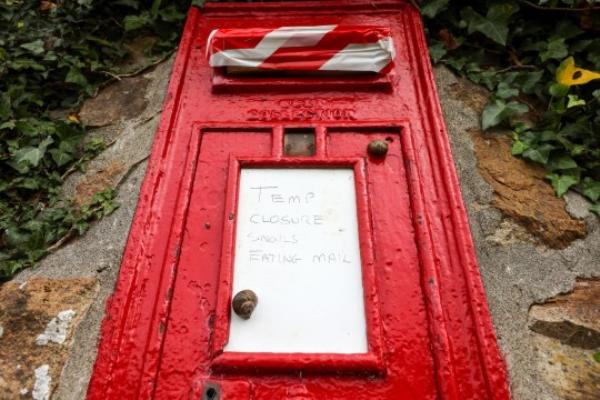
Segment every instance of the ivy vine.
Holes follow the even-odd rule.
[[[101,140],[89,138],[76,113],[82,99],[96,93],[99,87],[125,73],[136,73],[126,69],[129,54],[128,45],[138,36],[153,37],[152,45],[146,50],[149,63],[171,52],[177,44],[189,1],[97,0],[0,0],[0,279],[8,278],[21,269],[32,265],[67,239],[85,232],[91,222],[111,213],[117,207],[114,188],[109,188],[95,195],[89,204],[79,206],[63,194],[62,184],[71,171],[84,169],[87,162],[106,146]]]
[[[591,210],[600,215],[600,79],[600,43],[600,3],[596,1],[564,0],[513,1],[489,0],[475,2],[452,0],[428,0],[422,3],[421,11],[425,21],[432,60],[447,66],[457,73],[490,90],[492,94],[481,116],[481,129],[510,128],[513,140],[512,153],[544,166],[547,172],[546,178],[553,186],[557,195],[562,196],[570,189],[580,192],[592,203]]]

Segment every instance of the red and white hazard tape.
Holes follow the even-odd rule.
[[[380,27],[323,25],[324,26],[306,26],[284,27],[273,29],[254,28],[248,29],[218,29],[211,32],[208,40],[207,53],[211,67],[244,67],[271,70],[302,71],[358,71],[384,73],[390,70],[395,54],[394,47],[389,29]]]

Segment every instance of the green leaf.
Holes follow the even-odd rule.
[[[552,59],[561,60],[568,56],[568,49],[565,43],[565,38],[557,38],[552,40],[547,43],[546,50],[540,53],[540,58],[542,62],[546,62],[547,60]]]
[[[44,46],[44,42],[40,39],[37,39],[37,40],[27,43],[21,45],[20,47],[29,51],[33,54],[35,55],[39,55],[45,52]]]
[[[550,86],[549,91],[549,92],[553,97],[562,98],[560,97],[565,97],[569,91],[569,87],[558,83],[554,83]]]
[[[570,174],[558,175],[560,174],[550,174],[545,177],[550,180],[553,187],[558,197],[562,197],[568,190],[571,187],[579,182],[579,176]]]
[[[160,10],[159,15],[162,20],[168,22],[174,22],[179,21],[185,19],[185,14],[181,13],[178,11],[176,6],[174,5],[170,5]]]
[[[52,149],[48,151],[50,152],[52,158],[59,167],[61,167],[65,165],[69,162],[73,160],[74,158],[72,155],[65,151],[63,151],[59,149]]]
[[[515,85],[519,85],[522,92],[528,94],[532,93],[536,85],[540,81],[544,74],[543,69],[538,71],[528,72],[520,72],[515,80]]]
[[[479,32],[499,44],[505,45],[508,32],[508,26],[500,24],[495,24],[478,13],[471,7],[467,7],[461,11],[461,17],[467,22],[468,32],[470,35],[474,32]]]
[[[571,21],[567,19],[562,19],[564,20],[559,21],[556,27],[555,36],[566,39],[570,39],[580,35],[584,33],[580,28]]]
[[[50,137],[48,137],[40,143],[37,147],[29,146],[23,148],[18,151],[14,154],[15,161],[19,164],[29,164],[30,166],[37,167],[40,161],[43,157],[45,153],[48,146],[53,143],[53,139]]]
[[[87,86],[88,82],[84,75],[81,73],[80,69],[75,67],[71,67],[67,74],[65,78],[65,82],[76,84],[82,87]]]
[[[506,83],[505,82],[501,82],[498,86],[495,93],[496,96],[503,99],[506,99],[517,96],[520,92],[518,90],[511,87]]]
[[[139,7],[139,1],[137,0],[116,0],[118,1],[114,1],[114,4],[120,5],[132,8],[137,10]]]
[[[433,63],[435,63],[439,62],[444,55],[446,55],[447,52],[442,42],[435,42],[429,46],[429,53]]]
[[[486,106],[482,114],[482,128],[485,130],[498,125],[513,115],[517,114],[521,114],[528,111],[528,106],[524,104],[514,101],[507,103],[501,99],[497,99]]]
[[[531,147],[524,151],[522,156],[536,162],[543,164],[547,163],[549,159],[550,153],[554,148],[554,146],[547,144],[543,144],[535,147]]]
[[[123,22],[125,31],[133,31],[144,27],[150,24],[152,21],[148,13],[146,12],[139,15],[131,15],[124,18]]]
[[[568,96],[567,109],[579,106],[583,106],[586,105],[586,101],[582,99],[580,99],[577,95],[573,94],[569,94]]]
[[[529,146],[519,140],[515,140],[512,145],[511,150],[512,155],[519,155],[521,154],[528,149]]]
[[[421,14],[429,18],[433,18],[442,11],[446,9],[450,0],[428,0],[421,8]]]
[[[593,204],[590,208],[590,211],[593,212],[599,216],[600,216],[600,203],[595,203],[597,204]],[[600,352],[594,354],[594,359],[598,362],[600,363]]]
[[[157,17],[160,7],[162,0],[153,0],[150,11],[150,15],[152,19],[155,19]]]
[[[589,177],[585,177],[582,182],[582,193],[588,198],[594,202],[598,201],[600,197],[600,181],[593,179]]]
[[[461,10],[460,14],[467,24],[469,35],[477,31],[499,44],[506,45],[507,38],[509,30],[508,23],[510,16],[516,12],[518,8],[513,2],[499,2],[490,6],[486,17],[484,17],[469,6]]]
[[[511,16],[519,10],[518,6],[515,2],[507,0],[502,1],[493,3],[489,8],[487,14],[487,18],[491,21],[502,24],[507,25],[509,20]]]
[[[11,60],[8,64],[9,68],[14,69],[12,70],[19,71],[29,69],[36,71],[44,71],[46,70],[45,66],[36,61],[32,59],[26,58],[19,58]]]
[[[6,93],[0,93],[0,121],[4,121],[9,119],[12,115],[11,99],[10,98]]]
[[[551,171],[577,168],[578,166],[576,162],[570,156],[563,154],[550,157],[547,163],[546,168]]]

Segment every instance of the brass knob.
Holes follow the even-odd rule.
[[[388,151],[388,145],[387,141],[383,140],[372,140],[368,145],[367,150],[370,155],[377,158],[384,158]]]
[[[233,297],[232,303],[232,307],[235,313],[240,317],[245,320],[249,319],[252,313],[256,307],[258,300],[257,295],[251,290],[246,289],[239,292]]]

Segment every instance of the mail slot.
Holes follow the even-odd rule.
[[[505,368],[493,331],[433,79],[419,15],[409,2],[348,0],[311,2],[207,3],[203,10],[191,8],[173,69],[168,94],[115,291],[108,303],[96,362],[88,393],[90,399],[322,400],[326,399],[453,400],[508,400],[509,394]]]

